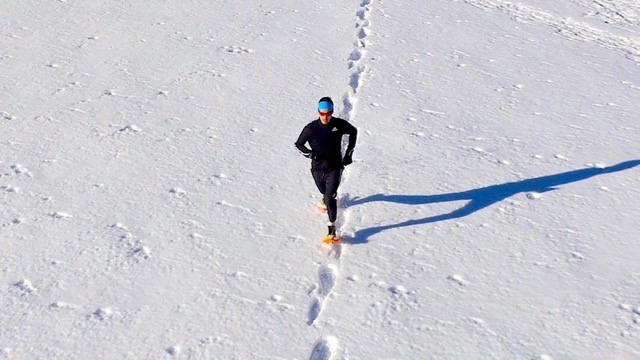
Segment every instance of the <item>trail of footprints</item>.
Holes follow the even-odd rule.
[[[355,104],[357,100],[356,96],[362,85],[363,77],[366,73],[367,67],[364,61],[366,54],[368,43],[367,39],[370,33],[370,18],[372,0],[362,0],[356,15],[356,39],[353,50],[348,58],[349,80],[349,91],[343,98],[343,108],[342,117],[353,121]],[[311,294],[312,300],[309,308],[307,321],[308,325],[316,324],[329,297],[338,280],[340,259],[342,252],[342,244],[337,244],[332,246],[324,263],[319,266],[318,273],[318,282],[312,290]],[[312,360],[331,360],[336,354],[339,347],[338,339],[329,335],[320,338],[314,345],[310,358]],[[342,221],[343,228],[346,221]]]
[[[362,85],[362,80],[367,71],[367,67],[363,60],[365,57],[369,43],[367,39],[370,33],[370,22],[369,18],[371,13],[371,0],[362,0],[360,7],[356,14],[357,21],[356,24],[356,39],[354,43],[354,48],[348,59],[348,67],[350,71],[349,80],[350,91],[345,96],[343,100],[343,116],[351,120],[354,116],[354,109],[356,101],[356,96]]]

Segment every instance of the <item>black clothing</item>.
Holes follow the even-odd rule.
[[[339,169],[343,168],[343,159],[341,149],[343,135],[349,135],[349,142],[345,153],[350,158],[356,143],[357,135],[357,129],[347,121],[340,118],[332,117],[328,124],[324,124],[318,119],[311,122],[305,126],[295,144],[298,149],[305,155],[311,154],[312,162],[312,170],[318,170]],[[306,146],[307,141],[312,149],[310,149]]]
[[[337,191],[341,180],[342,170],[340,167],[340,169],[318,170],[313,170],[311,171],[318,190],[322,193],[324,202],[327,207],[327,211],[330,223],[335,223],[337,216]]]
[[[318,190],[323,194],[329,219],[332,226],[337,217],[337,192],[344,166],[350,164],[357,137],[357,129],[345,120],[340,118],[332,117],[328,124],[323,124],[320,119],[314,120],[305,126],[295,144],[302,154],[312,159],[311,171]],[[344,135],[349,135],[349,140],[344,158],[342,156],[342,139]],[[310,149],[306,146],[308,142]]]

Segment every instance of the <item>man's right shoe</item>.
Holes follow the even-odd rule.
[[[327,207],[324,201],[324,199],[321,199],[316,205],[316,207],[321,211],[327,212]]]

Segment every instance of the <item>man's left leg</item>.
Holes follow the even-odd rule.
[[[334,234],[335,236],[335,223],[337,216],[337,193],[338,189],[341,179],[342,169],[336,169],[325,172],[325,182],[326,186],[324,196],[324,200],[326,205],[330,224],[330,233],[333,225]]]

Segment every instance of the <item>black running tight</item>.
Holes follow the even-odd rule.
[[[330,223],[335,223],[337,216],[337,192],[341,179],[342,169],[335,169],[331,170],[313,170],[311,171],[318,190],[323,194],[325,203],[327,207],[327,211]]]

